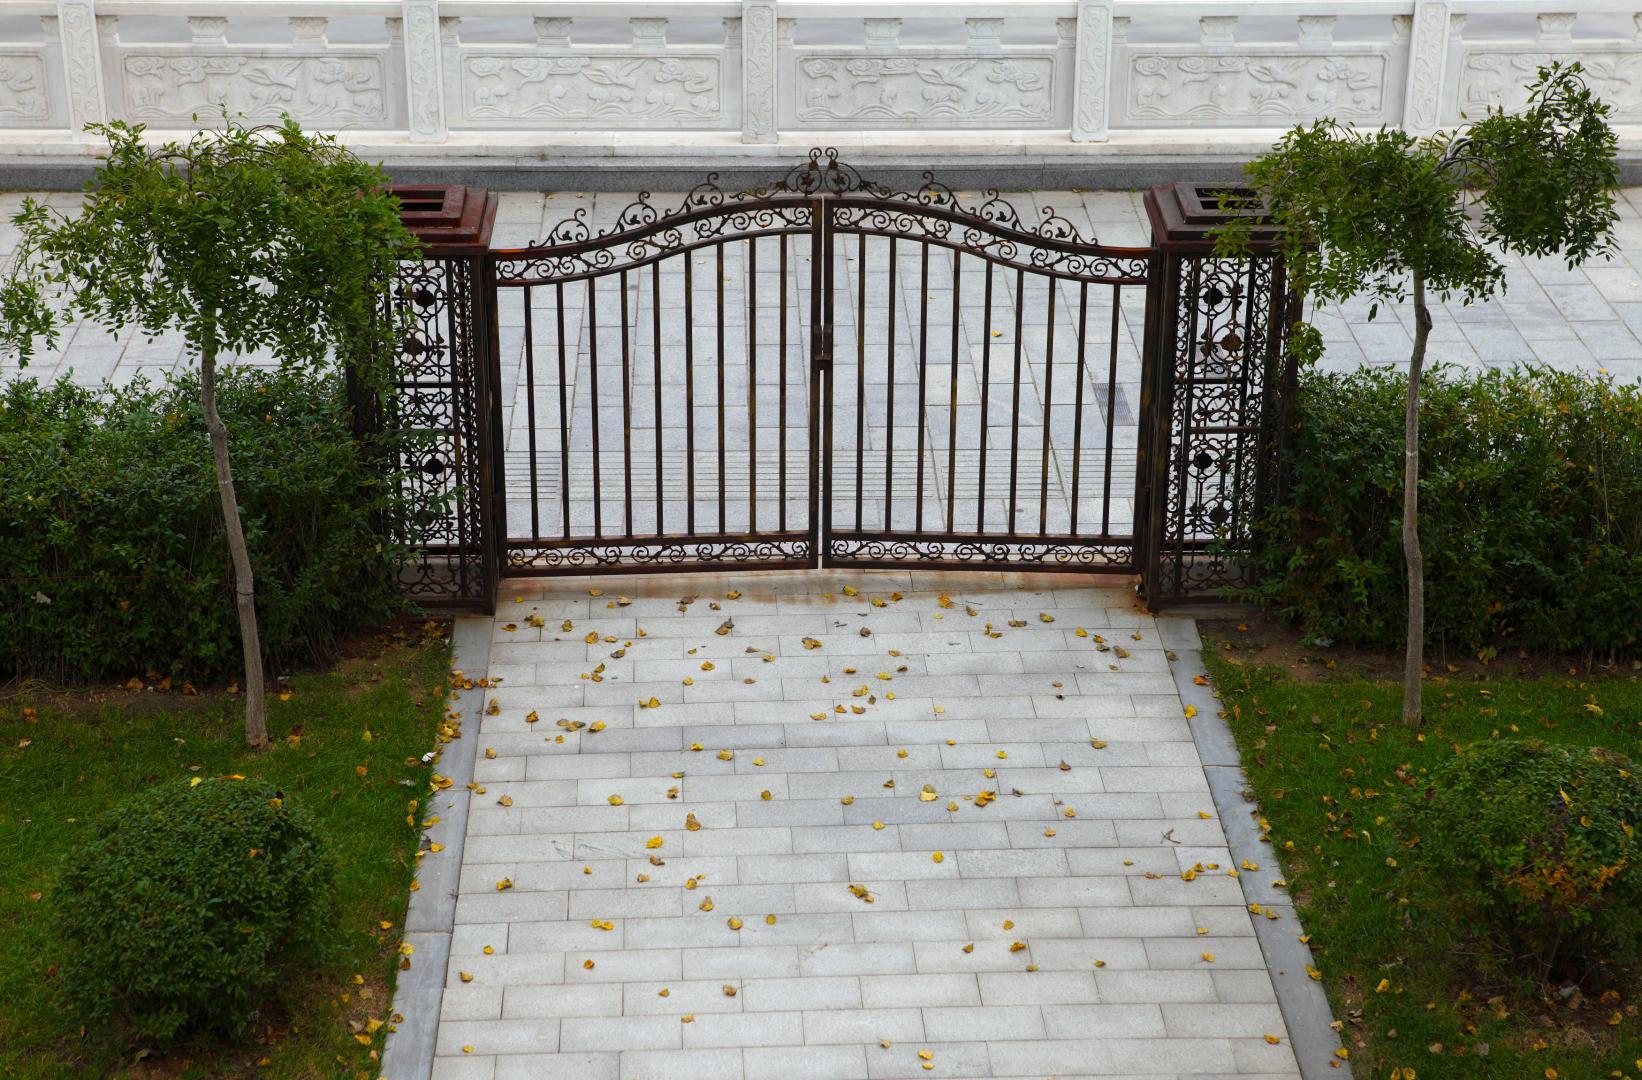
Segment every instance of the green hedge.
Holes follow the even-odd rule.
[[[122,389],[91,391],[68,384],[17,380],[0,391],[0,676],[35,676],[60,681],[168,675],[179,681],[230,678],[240,670],[239,637],[215,477],[194,376],[155,385],[140,381]],[[337,378],[244,369],[222,375],[219,404],[230,431],[230,453],[255,573],[263,648],[272,670],[328,653],[342,635],[395,609],[396,544],[411,511],[352,438]]]
[[[1541,368],[1469,374],[1439,367],[1426,377],[1421,425],[1422,463],[1420,530],[1426,565],[1428,641],[1468,651],[1514,647],[1561,654],[1635,655],[1642,634],[1642,386]],[[1262,523],[1256,560],[1260,583],[1248,596],[1294,622],[1313,640],[1393,648],[1404,641],[1406,578],[1400,541],[1405,373],[1367,368],[1347,374],[1307,373],[1301,384],[1291,497]]]

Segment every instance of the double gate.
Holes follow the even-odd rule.
[[[1167,600],[1238,582],[1239,533],[1271,493],[1287,385],[1274,303],[1287,303],[1270,244],[1248,258],[1214,258],[1203,222],[1224,220],[1224,194],[1180,185],[1147,194],[1155,244],[1143,247],[1104,246],[1047,208],[1032,220],[994,192],[970,203],[929,176],[912,192],[872,184],[830,151],[815,150],[777,184],[730,194],[708,181],[667,210],[642,195],[600,230],[578,211],[529,248],[492,248],[486,220],[459,236],[482,195],[421,224],[429,260],[409,267],[399,299],[410,317],[398,397],[443,449],[418,459],[417,483],[443,489],[450,510],[425,538],[407,581],[422,598],[491,602],[498,575],[835,566],[1123,571],[1170,583]],[[439,213],[405,188],[407,215]],[[443,267],[453,289],[428,289],[429,267]]]

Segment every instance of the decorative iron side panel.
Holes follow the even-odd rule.
[[[383,409],[385,430],[396,434],[394,469],[404,487],[401,495],[423,508],[427,515],[419,535],[405,538],[413,554],[401,570],[401,591],[420,604],[491,607],[495,585],[485,560],[486,530],[481,423],[477,373],[483,343],[475,338],[476,269],[470,259],[436,259],[404,263],[392,297],[404,332],[395,360],[391,391]]]
[[[1185,184],[1154,188],[1146,197],[1162,262],[1160,281],[1153,287],[1161,305],[1148,325],[1147,456],[1141,479],[1144,524],[1142,588],[1150,607],[1187,600],[1212,600],[1254,583],[1252,556],[1261,514],[1283,496],[1284,450],[1292,430],[1296,372],[1284,347],[1288,328],[1299,313],[1270,233],[1259,234],[1244,255],[1225,256],[1215,253],[1213,230],[1227,215],[1204,201],[1214,194]]]
[[[1248,584],[1249,572],[1245,560],[1256,500],[1256,465],[1260,452],[1266,376],[1263,349],[1269,312],[1270,258],[1198,259],[1186,264],[1175,326],[1173,386],[1170,397],[1169,456],[1164,502],[1166,515],[1158,585],[1162,596],[1213,595],[1222,589]]]
[[[422,606],[458,607],[489,612],[494,609],[496,580],[494,431],[499,413],[495,392],[496,343],[489,285],[481,275],[499,200],[484,189],[446,185],[395,185],[390,191],[399,201],[401,221],[421,245],[421,258],[402,262],[384,298],[383,313],[396,334],[385,386],[368,391],[350,377],[356,436],[374,444],[384,469],[400,484],[398,493],[413,509],[408,534],[400,538],[408,553],[400,569],[400,592]]]

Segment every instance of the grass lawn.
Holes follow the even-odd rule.
[[[1209,641],[1204,652],[1238,740],[1246,769],[1282,860],[1358,1078],[1386,1079],[1398,1068],[1424,1080],[1471,1078],[1580,1080],[1642,1075],[1642,1024],[1634,991],[1642,992],[1642,980],[1634,980],[1617,1003],[1544,994],[1531,987],[1489,984],[1438,931],[1419,918],[1419,903],[1403,868],[1387,864],[1400,853],[1388,824],[1401,793],[1463,744],[1512,736],[1569,744],[1606,746],[1642,763],[1642,678],[1634,673],[1603,677],[1465,676],[1430,680],[1425,691],[1427,724],[1417,732],[1400,723],[1400,684],[1345,676],[1294,678],[1284,671],[1243,660],[1239,646]]]
[[[270,706],[271,750],[254,754],[244,746],[239,700],[120,690],[97,695],[0,694],[0,924],[0,1075],[11,1077],[375,1076],[385,1025],[363,1044],[354,1037],[372,1020],[388,1020],[395,960],[419,836],[407,822],[407,803],[426,796],[431,769],[419,760],[434,744],[450,654],[442,639],[381,645],[368,657],[345,660],[329,671],[292,677]],[[61,862],[86,840],[97,818],[145,784],[229,773],[265,778],[315,815],[337,858],[336,917],[327,934],[322,969],[292,979],[238,1044],[187,1044],[157,1062],[118,1045],[105,1030],[81,1031],[81,1020],[55,1001],[51,892]]]

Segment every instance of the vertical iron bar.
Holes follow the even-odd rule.
[[[1081,437],[1083,418],[1084,384],[1087,376],[1085,367],[1088,282],[1080,282],[1077,342],[1077,356],[1074,416],[1074,438],[1073,449],[1069,532],[1075,536],[1078,532],[1080,500],[1081,458]],[[1110,452],[1108,451],[1106,467],[1110,468]]]
[[[694,386],[693,265],[690,253],[686,252],[683,257],[684,279],[685,367],[687,506],[687,533],[692,536],[696,535],[696,484]]]
[[[915,504],[915,530],[921,532],[923,519],[925,417],[928,340],[928,302],[929,244],[920,244],[920,314],[919,377],[917,424],[917,474]]]
[[[955,473],[957,438],[957,416],[959,379],[958,372],[961,319],[960,287],[961,283],[961,250],[953,249],[953,267],[951,313],[952,317],[949,404],[949,416],[946,505],[946,532],[951,533],[955,530]]]
[[[897,238],[892,235],[889,239],[886,337],[887,381],[885,475],[885,515],[883,526],[886,530],[892,527],[893,489],[893,460],[895,423],[894,404],[895,382],[895,355],[896,349],[895,334],[897,299],[895,290],[896,286]]]
[[[632,436],[631,365],[629,319],[628,270],[620,272],[619,283],[621,291],[620,311],[622,322],[621,337],[623,426],[624,500],[624,525],[626,536],[634,535],[633,525],[632,496],[633,486],[631,440]]]
[[[779,462],[778,501],[778,531],[785,532],[787,516],[787,407],[788,393],[787,370],[788,236],[784,233],[779,236],[779,274],[780,278],[779,348],[778,456]]]
[[[750,236],[747,240],[747,268],[745,276],[747,295],[747,331],[748,388],[747,392],[749,433],[748,445],[749,515],[750,532],[757,533],[757,468],[756,464],[757,444],[756,432],[757,428],[756,406],[757,396],[756,318],[757,275],[756,270],[756,238]]]
[[[821,198],[810,202],[811,223],[810,322],[810,355],[807,409],[809,430],[808,496],[811,563],[816,568],[822,566],[823,548],[830,533],[831,511],[831,364],[832,330],[826,299],[830,293],[831,284],[829,268],[831,241],[826,229],[829,222],[828,204]],[[826,378],[827,409],[823,415],[821,403],[823,374]],[[823,485],[828,493],[826,500],[822,500]]]
[[[590,357],[590,391],[593,453],[592,458],[593,486],[594,536],[602,537],[602,501],[600,443],[597,342],[597,328],[595,278],[587,279],[588,289],[587,302],[588,306]]]
[[[1046,277],[1047,307],[1047,324],[1045,350],[1045,373],[1043,415],[1041,440],[1040,513],[1039,535],[1045,535],[1047,531],[1047,501],[1050,466],[1050,444],[1053,382],[1053,362],[1057,280],[1052,277]]]
[[[857,330],[857,366],[856,427],[855,460],[856,470],[855,504],[855,527],[858,532],[863,528],[862,514],[863,498],[863,476],[866,404],[865,397],[865,359],[864,354],[866,314],[865,308],[867,267],[866,252],[866,233],[859,234],[857,271],[858,291],[856,316]]]
[[[725,331],[725,245],[721,243],[716,246],[716,309],[717,379],[716,400],[717,422],[718,510],[718,532],[726,533],[726,414],[725,391],[726,382]]]
[[[480,476],[481,579],[483,584],[482,611],[493,615],[500,572],[499,565],[507,534],[504,482],[505,464],[503,459],[505,435],[502,425],[499,328],[496,263],[488,258],[473,258],[470,263],[472,349],[469,354],[479,374]]]
[[[531,529],[533,538],[541,536],[539,506],[536,417],[533,369],[534,365],[533,346],[532,291],[531,286],[525,286],[522,291],[524,307],[524,351],[527,400],[527,433],[529,458]]]
[[[562,534],[567,540],[571,534],[570,485],[570,435],[571,423],[567,399],[567,367],[565,321],[565,298],[564,285],[561,281],[555,283],[557,328],[558,332],[558,384],[560,443],[560,467]]]
[[[660,259],[652,263],[653,396],[654,402],[653,425],[655,444],[656,521],[654,531],[656,535],[664,535],[663,460],[662,347],[661,342],[661,294]]]
[[[1114,450],[1115,402],[1121,305],[1121,286],[1113,284],[1113,309],[1110,342],[1106,408],[1105,412],[1106,430],[1102,506],[1102,536],[1110,534],[1111,486],[1112,462]],[[1140,522],[1134,522],[1131,530],[1138,529]]]
[[[990,347],[992,321],[993,263],[986,259],[985,264],[983,339],[983,363],[980,393],[981,401],[979,428],[979,442],[980,450],[977,497],[977,532],[984,532],[985,498],[987,459],[989,396]]]
[[[1023,312],[1025,304],[1024,287],[1024,270],[1017,269],[1015,288],[1015,332],[1011,418],[1009,504],[1007,527],[1009,535],[1014,535],[1017,529],[1018,450],[1020,427],[1021,368],[1023,357]]]
[[[1159,552],[1161,512],[1158,508],[1158,494],[1164,485],[1158,428],[1165,425],[1169,409],[1161,389],[1168,376],[1165,360],[1165,326],[1169,327],[1172,353],[1173,316],[1179,295],[1176,259],[1155,247],[1148,253],[1144,304],[1133,517],[1134,562],[1142,576],[1140,584],[1148,610],[1156,611],[1160,605],[1161,570]]]

